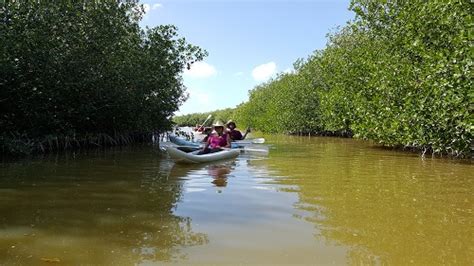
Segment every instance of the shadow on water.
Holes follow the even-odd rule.
[[[349,247],[348,262],[354,264],[394,264],[399,265],[416,264],[421,265],[450,264],[471,265],[474,252],[472,237],[473,165],[442,159],[422,158],[417,155],[379,149],[371,149],[367,142],[346,139],[324,138],[284,138],[278,137],[269,141],[277,147],[271,153],[269,160],[254,162],[260,167],[265,167],[286,178],[277,179],[279,183],[293,187],[285,191],[298,193],[299,201],[294,207],[305,212],[299,217],[314,224],[315,239]]]
[[[182,196],[183,180],[170,178],[170,173],[173,163],[159,157],[149,149],[127,149],[123,151],[103,151],[85,156],[78,154],[71,158],[66,155],[54,156],[36,160],[4,164],[0,169],[0,264],[33,264],[44,261],[57,259],[66,264],[80,263],[109,264],[132,264],[144,262],[169,261],[185,259],[186,255],[180,252],[181,247],[206,244],[209,240],[205,234],[193,232],[191,218],[174,215],[173,211]]]

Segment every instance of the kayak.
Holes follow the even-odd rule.
[[[227,149],[217,152],[199,155],[197,154],[199,150],[192,152],[185,152],[179,149],[179,147],[167,146],[166,150],[171,157],[179,162],[194,163],[202,163],[215,161],[236,158],[240,154],[240,150],[236,149]]]
[[[208,135],[201,132],[194,132],[193,134],[195,142],[196,141],[200,142]]]
[[[188,141],[178,137],[174,136],[169,136],[170,142],[171,142],[177,145],[184,146],[189,146],[200,147],[201,144],[200,143]]]
[[[231,146],[231,148],[240,148],[245,145],[256,144],[261,144],[265,143],[265,139],[263,138],[254,138],[256,139],[252,139],[242,140],[232,141]],[[171,142],[177,145],[195,147],[199,147],[203,144],[201,143],[188,141],[178,137],[174,136],[170,136],[169,138]]]

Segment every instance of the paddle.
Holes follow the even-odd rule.
[[[267,149],[262,149],[247,147],[242,147],[240,148],[222,148],[225,150],[238,150],[242,152],[257,152],[269,154],[269,150]]]
[[[208,120],[209,119],[212,117],[212,114],[209,114],[209,115],[202,124],[201,127],[199,127],[197,131],[199,131],[205,124]]]
[[[261,144],[265,143],[265,139],[263,138],[253,138],[255,139],[238,140],[234,141],[234,143],[243,145],[248,144]]]
[[[253,148],[245,147],[241,149],[241,151],[250,152],[258,152],[268,154],[269,152],[269,150],[267,149],[259,149]]]
[[[256,138],[254,139],[248,139],[254,144],[261,144],[265,143],[265,139],[263,138]]]

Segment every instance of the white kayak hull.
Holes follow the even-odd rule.
[[[197,155],[197,152],[193,152],[187,153],[180,150],[175,147],[169,146],[165,148],[171,158],[179,162],[192,163],[203,163],[236,158],[240,154],[240,150],[234,149],[227,149],[222,151],[211,153],[201,155]]]
[[[265,139],[263,138],[257,138],[253,139],[240,140],[232,141],[231,144],[231,148],[240,148],[247,145],[256,144],[261,144],[265,143]],[[201,143],[193,142],[182,139],[175,136],[170,136],[169,138],[171,142],[172,142],[177,145],[184,146],[191,146],[200,147],[205,144]]]
[[[261,144],[265,143],[265,139],[263,138],[256,138],[254,139],[234,140],[231,144],[232,148],[239,148],[246,145],[257,144]],[[204,144],[202,143],[194,142],[182,139],[175,136],[170,136],[170,141],[177,145],[188,146],[192,146],[199,147]]]

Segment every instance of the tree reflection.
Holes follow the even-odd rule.
[[[181,247],[206,244],[209,240],[205,234],[193,232],[191,225],[191,218],[176,216],[173,212],[182,195],[183,180],[169,178],[170,163],[142,150],[123,150],[125,151],[102,154],[69,160],[62,158],[53,161],[47,160],[15,164],[0,169],[0,235],[0,263],[36,263],[43,257],[59,258],[62,263],[71,264],[91,263],[96,264],[133,264],[149,261],[171,261],[185,259],[186,255],[180,252]]]
[[[305,212],[303,218],[315,224],[316,238],[350,247],[348,255],[350,263],[359,264],[452,264],[470,265],[472,260],[472,182],[469,177],[473,170],[472,165],[460,164],[438,159],[426,159],[390,151],[370,148],[365,143],[352,140],[299,138],[300,144],[289,141],[279,144],[268,161],[254,161],[256,167],[266,167],[287,178],[279,179],[279,183],[295,187],[300,200],[295,207]]]

